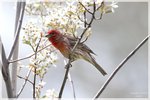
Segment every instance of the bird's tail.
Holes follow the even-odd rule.
[[[101,75],[107,75],[106,71],[93,59],[92,60],[94,61],[90,62],[103,74]]]
[[[99,71],[100,73],[101,71],[102,75],[107,75],[106,71],[95,61],[94,57],[91,57],[93,56],[89,54],[89,55],[90,56],[85,59],[86,60],[96,67]]]

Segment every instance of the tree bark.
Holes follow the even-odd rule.
[[[13,97],[16,97],[17,83],[17,69],[18,65],[17,67],[18,63],[16,62],[14,63],[12,63],[12,83]],[[21,2],[17,2],[16,13],[15,26],[15,28],[14,37],[16,34],[15,35],[17,28],[20,15],[21,9]],[[16,40],[17,42],[14,50],[12,59],[15,60],[13,59],[18,59],[19,47],[19,38]]]
[[[1,56],[0,54],[1,62],[2,67],[1,65],[1,67],[3,78],[4,79],[7,91],[7,94],[9,98],[12,98],[13,97],[12,86],[10,76],[8,67],[9,65],[8,60],[6,58],[5,51],[1,40],[1,36],[0,38],[0,52]]]

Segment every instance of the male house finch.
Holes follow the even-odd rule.
[[[94,58],[90,53],[94,54],[94,52],[88,47],[84,44],[83,43],[79,43],[72,54],[71,53],[74,46],[76,44],[77,38],[76,38],[69,36],[61,34],[58,30],[49,30],[47,35],[46,36],[55,48],[56,48],[61,52],[64,57],[69,58],[70,54],[71,54],[71,59],[72,62],[78,59],[83,59],[89,62],[93,65],[104,75],[106,75],[107,74],[101,66],[96,62]]]

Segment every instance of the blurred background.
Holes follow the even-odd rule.
[[[92,27],[92,31],[93,33],[86,43],[97,55],[95,57],[97,62],[107,71],[108,75],[103,76],[90,64],[82,60],[79,60],[73,63],[73,67],[71,68],[71,72],[72,79],[74,83],[76,95],[79,98],[89,98],[93,97],[102,85],[117,66],[148,34],[148,2],[119,2],[118,4],[119,8],[115,9],[115,13],[108,14],[104,15],[101,21],[95,21]],[[107,98],[144,98],[148,97],[148,43],[145,43],[137,52],[119,71],[106,88],[100,97]],[[0,32],[1,38],[5,48],[7,56],[9,52],[12,45],[14,33],[15,13],[15,2],[0,2]],[[47,83],[42,90],[42,95],[49,89],[53,89],[58,93],[63,80],[65,70],[64,69],[64,64],[63,57],[59,52],[57,64],[56,62],[57,67],[51,67],[43,80]],[[31,53],[29,47],[23,44],[20,38],[19,59]],[[20,96],[22,98],[32,98],[32,86],[28,83]],[[72,90],[69,82],[67,82],[64,92],[63,97],[69,98],[73,97]],[[2,80],[2,97],[7,97],[5,86],[3,79]],[[19,79],[17,84],[18,88],[18,92],[24,81]],[[22,71],[22,75],[26,75],[27,70]],[[27,65],[28,60],[22,62]]]

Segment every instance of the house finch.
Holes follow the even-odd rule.
[[[95,54],[89,47],[82,43],[79,43],[72,54],[71,53],[74,46],[76,44],[77,38],[66,35],[61,34],[58,30],[49,30],[47,35],[46,36],[55,48],[56,48],[61,52],[63,56],[69,59],[70,53],[71,55],[71,62],[72,62],[78,59],[83,59],[89,62],[97,68],[102,74],[102,75],[106,75],[107,74],[101,66],[96,62],[94,58],[91,54]]]

